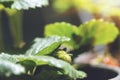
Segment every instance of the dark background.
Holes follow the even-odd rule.
[[[68,11],[63,13],[59,13],[54,10],[51,6],[47,6],[47,7],[40,8],[27,10],[24,10],[23,17],[23,35],[24,41],[28,43],[32,41],[35,37],[43,37],[44,31],[44,26],[47,24],[57,22],[61,22],[63,21],[68,22],[75,25],[80,25],[80,21],[78,16],[75,10],[74,12],[74,9],[72,9]],[[7,14],[6,16],[5,12],[3,12],[2,15],[3,35],[4,39],[3,37],[6,46],[8,47],[12,47],[13,46],[13,42],[11,34],[9,28]]]

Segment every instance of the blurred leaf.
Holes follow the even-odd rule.
[[[32,65],[40,66],[41,65],[47,65],[53,67],[55,67],[61,70],[57,70],[59,71],[63,74],[61,75],[68,75],[69,77],[74,79],[75,80],[77,79],[75,78],[82,78],[86,77],[86,74],[84,72],[80,71],[78,71],[68,63],[62,60],[54,58],[55,57],[45,56],[37,56],[29,55],[31,56],[27,55],[29,56],[21,55],[11,55],[3,53],[1,55],[0,53],[0,57],[2,61],[0,64],[1,64],[0,67],[0,72],[1,70],[0,74],[4,74],[8,76],[10,76],[8,75],[12,73],[14,74],[18,74],[24,71],[24,68],[22,67],[18,64],[15,63],[17,62],[22,63],[24,62],[24,64],[29,64],[31,64],[30,62],[32,61],[36,63],[33,64],[33,62]],[[26,68],[31,70],[31,69],[30,67]],[[3,57],[7,57],[9,58],[4,58],[3,60]],[[27,62],[27,63],[26,62],[23,61],[28,61]],[[28,62],[29,60],[29,63]]]
[[[12,1],[16,1],[14,0],[0,0],[0,2],[5,2]]]
[[[11,16],[15,15],[18,11],[16,9],[4,8],[4,9],[9,16]]]
[[[30,60],[26,60],[18,62],[23,66],[24,66],[27,74],[30,75],[34,75],[34,74],[36,67],[36,66],[35,62],[34,62]]]
[[[53,51],[60,45],[64,42],[71,40],[70,39],[65,37],[53,36],[45,38],[36,38],[33,42],[33,44],[30,49],[29,48],[26,52],[27,55],[42,55],[49,54]]]
[[[49,24],[45,26],[45,36],[50,36],[55,35],[64,36],[70,38],[71,40],[65,44],[68,45],[70,47],[74,48],[77,47],[75,42],[73,38],[73,36],[79,34],[78,32],[78,28],[75,26],[71,24],[63,22],[57,22],[53,24]]]
[[[48,0],[0,0],[0,2],[12,2],[11,8],[19,10],[23,9],[27,9],[32,8],[41,7],[47,5],[48,5]]]
[[[84,44],[88,41],[93,38],[94,39],[93,44],[94,45],[98,45],[107,44],[114,41],[117,36],[119,33],[118,29],[117,28],[114,24],[110,22],[106,22],[102,20],[92,20],[90,21],[85,23],[79,26],[81,27],[79,27],[80,33],[81,38],[82,36],[81,44]]]
[[[21,65],[13,63],[9,61],[3,60],[0,59],[1,63],[0,61],[0,75],[3,76],[9,77],[10,76],[13,74],[16,75],[20,75],[18,74],[24,73],[25,69],[24,71],[24,67],[21,66]]]
[[[34,61],[30,60],[27,60],[21,61],[18,59],[26,56],[24,55],[12,55],[5,53],[1,53],[0,56],[0,60],[10,62],[8,64],[10,64],[13,66],[18,65],[23,66],[22,69],[24,66],[24,74],[26,71],[27,74],[32,75],[34,74],[34,68],[37,66]],[[47,63],[43,61],[40,62],[40,61],[38,62],[42,65]],[[8,72],[10,73],[8,75],[9,77],[11,74],[13,74],[8,71],[10,71],[9,69],[7,70],[5,67],[7,73]],[[11,68],[13,67],[10,67],[11,70],[12,73],[12,71],[13,70],[13,71],[14,73],[14,69]],[[0,73],[1,74],[5,74],[6,75],[5,73],[1,72]],[[7,64],[7,62],[5,65],[9,66]],[[14,65],[12,65],[12,64],[13,64]],[[19,68],[19,67],[18,66],[18,68]],[[17,74],[16,73],[16,75],[17,75]]]
[[[109,15],[114,16],[120,16],[120,8],[111,8],[111,12],[110,10]]]
[[[10,55],[6,53],[2,52],[1,54],[0,52],[0,59],[3,60],[9,61],[13,63],[16,63],[18,61],[16,57],[14,56],[16,55]]]
[[[61,69],[62,69],[62,73],[65,75],[67,75],[75,80],[78,78],[82,78],[86,77],[86,74],[84,72],[80,71],[78,71],[75,69],[68,63],[59,59],[54,58],[49,56],[22,56],[17,58],[21,61],[28,60],[32,60],[33,61],[38,65],[44,65],[40,63],[43,62],[47,63],[45,64],[51,66]]]
[[[0,6],[0,11],[4,9],[4,7],[1,3]]]
[[[53,7],[56,11],[60,12],[64,12],[68,10],[68,8],[69,10],[71,6],[72,8],[73,3],[72,5],[71,0],[63,0],[65,1],[59,0],[53,0]]]
[[[90,12],[94,14],[98,13],[96,14],[102,14],[104,16],[108,16],[106,17],[111,16],[120,16],[120,12],[119,14],[120,10],[120,6],[119,8],[120,4],[120,0],[115,0],[117,1],[111,0],[63,0],[65,1],[59,0],[54,0],[53,3],[53,7],[54,7],[56,11],[63,12],[64,12],[73,7],[74,7],[78,10],[85,10]]]
[[[91,0],[74,0],[73,2],[74,6],[78,9],[81,9],[89,11],[94,13],[98,12],[103,9],[104,5],[102,1],[104,0],[97,1],[99,0],[93,0],[95,1]],[[102,5],[102,6],[101,7],[101,5]]]
[[[1,53],[0,56],[0,76],[4,76],[8,77],[12,75],[18,75],[25,72],[25,71],[24,67],[19,64],[16,64],[17,60],[15,57],[14,59],[12,55],[4,54],[6,53]]]
[[[120,14],[120,13],[116,13],[116,12],[120,12],[120,7],[119,9],[120,4],[120,0],[115,0],[117,1],[111,0],[74,0],[73,3],[75,7],[79,10],[79,9],[83,9],[89,11],[93,13],[101,14],[105,16],[119,16]]]

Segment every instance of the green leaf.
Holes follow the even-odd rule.
[[[0,10],[1,12],[4,8],[4,7],[1,3],[0,5]]]
[[[53,7],[56,11],[60,12],[64,12],[71,8],[73,4],[72,5],[70,0],[64,0],[64,2],[61,0],[54,0],[53,3]]]
[[[19,64],[16,64],[17,60],[16,58],[15,58],[11,55],[6,54],[2,53],[0,55],[0,76],[4,76],[8,77],[12,75],[19,75],[25,72],[25,71],[24,67]]]
[[[18,61],[16,57],[14,56],[16,55],[10,55],[6,53],[2,52],[1,54],[0,52],[0,59],[3,60],[9,61],[13,63],[16,63]]]
[[[22,56],[17,58],[21,61],[28,60],[32,60],[33,61],[38,65],[42,65],[44,64],[40,62],[45,62],[44,66],[45,64],[51,66],[61,69],[62,69],[62,73],[65,75],[67,75],[75,80],[78,78],[82,78],[86,77],[86,74],[84,72],[80,71],[78,71],[68,63],[59,59],[54,58],[49,56]]]
[[[32,8],[41,7],[47,5],[48,5],[48,0],[0,0],[0,2],[13,2],[11,6],[11,8],[19,10],[23,9],[27,9]]]
[[[70,39],[65,37],[53,36],[49,37],[43,38],[36,38],[33,42],[33,44],[30,49],[29,48],[26,52],[27,55],[44,55],[49,54],[53,51],[60,45],[64,42],[71,40]]]
[[[81,25],[80,25],[79,29],[80,33],[81,38],[82,36],[81,44],[89,43],[87,42],[91,40],[89,39],[93,39],[93,45],[98,45],[107,44],[114,41],[117,36],[119,33],[118,29],[117,28],[113,23],[104,21],[102,20],[92,20],[90,21],[85,23]]]
[[[0,55],[0,59],[1,61],[5,61],[9,62],[10,65],[10,63],[14,65],[12,66],[17,65],[20,65],[24,66],[24,73],[29,73],[27,74],[31,75],[35,72],[33,71],[36,66],[36,65],[33,61],[29,60],[25,60],[21,62],[18,58],[25,57],[25,55],[12,55],[5,53],[1,53]],[[40,63],[43,65],[43,64],[47,64],[45,62],[41,61]],[[6,72],[9,72],[10,70],[6,70]],[[12,69],[12,67],[11,68],[11,72],[13,70],[15,69]],[[3,72],[0,72],[0,74],[3,74]],[[18,66],[18,68],[19,68],[19,67]],[[5,69],[6,69],[6,68],[5,67]],[[15,71],[13,71],[13,72],[14,72]],[[9,73],[9,75],[10,75],[10,74]]]
[[[29,75],[34,75],[35,69],[36,69],[36,65],[35,62],[34,62],[30,60],[26,60],[22,61],[21,63],[21,61],[18,63],[25,67],[26,73]]]
[[[28,61],[31,62],[31,61],[35,63],[34,64],[37,66],[46,65],[53,67],[55,67],[61,70],[57,70],[59,71],[64,75],[68,75],[69,77],[74,79],[75,80],[77,79],[75,78],[82,78],[86,77],[86,74],[84,72],[80,71],[78,71],[68,63],[62,60],[54,58],[55,57],[45,56],[41,56],[27,55],[29,56],[21,55],[11,55],[2,53],[1,55],[0,53],[0,62],[1,60],[0,65],[0,75],[4,75],[9,76],[12,74],[18,75],[19,74],[25,71],[24,69],[20,64],[16,64],[19,63],[24,62],[24,65],[23,66],[26,64],[29,65],[28,62]],[[30,67],[26,68],[31,70],[31,69]],[[27,63],[25,62],[23,61],[27,61]],[[4,60],[3,58],[4,56]],[[27,71],[29,71],[28,69]],[[6,58],[7,57],[9,58]]]
[[[45,28],[45,34],[44,32],[45,36],[57,35],[62,36],[64,36],[70,38],[71,40],[67,43],[65,44],[72,48],[75,48],[76,46],[75,42],[73,38],[74,35],[77,34],[78,34],[78,28],[75,26],[71,24],[64,22],[57,22],[55,23],[46,25]]]
[[[15,75],[20,75],[22,72],[23,74],[25,70],[24,67],[21,66],[21,65],[13,63],[9,61],[3,60],[0,59],[1,63],[0,61],[0,75],[3,76],[4,76],[8,77],[14,74]]]

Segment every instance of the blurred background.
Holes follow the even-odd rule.
[[[55,8],[54,10],[53,4],[54,0],[50,0],[50,2],[48,6],[41,8],[32,9],[28,10],[25,10],[23,11],[22,20],[23,18],[22,23],[22,33],[24,42],[30,42],[36,37],[43,37],[44,31],[44,26],[49,23],[60,22],[64,21],[67,22],[77,25],[80,25],[81,21],[80,21],[78,13],[75,11],[76,12],[72,11],[68,11],[66,10],[63,12],[58,12]],[[9,21],[7,13],[4,11],[2,11],[2,29],[3,39],[5,46],[10,48],[11,46],[12,48],[14,44],[12,36],[10,29]],[[58,6],[60,7],[62,3]],[[54,4],[56,4],[55,2]]]

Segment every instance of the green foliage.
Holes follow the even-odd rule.
[[[66,42],[70,40],[69,38],[56,36],[50,36],[52,37],[42,38],[36,38],[33,42],[33,46],[32,44],[31,48],[26,51],[26,55],[42,55],[49,54],[62,44],[64,42]]]
[[[0,0],[0,2],[10,2],[10,4],[11,8],[19,10],[23,9],[27,9],[32,8],[41,7],[47,5],[48,5],[48,0]]]
[[[45,36],[57,35],[62,36],[68,37],[72,40],[68,42],[70,43],[66,43],[70,46],[74,48],[74,49],[79,48],[84,45],[89,44],[93,46],[107,44],[113,42],[119,33],[118,29],[116,27],[113,23],[100,20],[92,20],[90,21],[89,21],[80,25],[79,27],[75,27],[75,26],[68,24],[70,23],[64,23],[66,22],[62,23],[60,22],[59,24],[59,22],[52,24],[48,24],[50,25],[45,26]]]
[[[27,56],[25,57],[19,57],[17,58],[21,61],[24,60],[22,61],[27,60],[32,60],[33,61],[38,65],[43,65],[43,62],[45,62],[44,65],[47,65],[52,66],[58,68],[63,70],[61,72],[64,74],[69,76],[70,77],[75,79],[76,80],[76,78],[81,78],[86,77],[86,74],[84,72],[80,71],[78,71],[75,69],[68,63],[59,59],[54,58],[49,56]],[[42,64],[41,63],[42,61]]]
[[[12,75],[18,75],[25,72],[24,67],[18,64],[16,64],[6,60],[1,60],[0,58],[1,63],[0,61],[0,76],[4,76],[8,77]]]
[[[3,63],[2,61],[0,64],[1,64],[0,69],[1,74],[3,75],[3,74],[7,76],[8,76],[12,73],[16,74],[16,75],[22,72],[24,72],[24,69],[21,65],[20,67],[20,63],[22,64],[24,60],[25,61],[32,61],[36,63],[36,66],[45,65],[51,66],[54,67],[61,69],[60,71],[63,75],[67,75],[71,78],[75,78],[73,79],[76,80],[76,78],[82,78],[86,77],[86,74],[84,72],[80,71],[78,71],[75,69],[68,63],[59,59],[54,58],[49,56],[38,56],[30,55],[32,56],[19,55],[15,55],[1,54],[0,56],[8,57],[9,55],[9,59],[12,59],[17,60],[13,62],[7,61],[4,60],[8,60],[8,59],[4,59]],[[28,64],[30,65],[32,63],[28,62],[30,63],[25,63]],[[26,66],[23,65],[25,68]],[[14,63],[16,62],[16,64]],[[17,64],[18,62],[19,64]],[[29,69],[28,67],[27,69]]]
[[[80,33],[81,39],[82,37],[81,44],[85,44],[87,42],[91,39],[93,39],[93,44],[94,46],[99,45],[103,45],[113,42],[115,38],[116,38],[119,33],[119,32],[116,26],[115,25],[115,24],[108,22],[106,22],[102,20],[92,20],[90,21],[85,23],[79,26]]]
[[[54,73],[52,74],[48,74],[48,76],[55,76],[59,75],[63,76],[68,77],[68,80],[74,79],[75,80],[78,78],[82,78],[86,77],[86,73],[85,73],[81,71],[76,70],[72,65],[67,62],[60,59],[55,58],[52,56],[48,56],[48,54],[52,54],[63,42],[69,41],[69,38],[56,36],[52,36],[54,37],[41,38],[37,38],[33,41],[33,45],[23,54],[19,55],[10,55],[8,51],[8,53],[4,53],[4,52],[0,54],[0,79],[2,78],[6,78],[2,80],[16,80],[16,78],[21,79],[22,79],[22,75],[23,77],[24,75],[26,79],[25,80],[27,79],[26,77],[30,78],[31,76],[31,80],[35,77],[36,77],[36,74],[39,75],[36,80],[43,79],[39,76],[47,75],[43,73],[50,73],[48,72]],[[48,0],[0,0],[0,11],[5,10],[7,13],[8,14],[11,26],[14,26],[12,27],[11,28],[11,32],[13,32],[13,37],[14,37],[16,41],[18,34],[16,33],[20,33],[21,38],[22,37],[21,32],[21,20],[22,14],[21,12],[18,16],[17,12],[20,13],[16,10],[19,10],[33,8],[40,7],[44,6],[48,4]],[[47,68],[52,67],[51,71],[47,70],[44,68],[42,68],[42,73],[41,71],[37,72],[37,67],[40,67],[46,65],[49,67]],[[17,38],[20,39],[17,41],[21,41],[20,37]],[[56,70],[54,69],[55,67],[56,69]],[[58,80],[57,77],[56,80]],[[7,8],[10,7],[12,8]],[[16,21],[15,23],[13,22]],[[23,79],[24,80],[24,77]]]
[[[1,3],[0,6],[0,11],[4,9],[4,7]]]
[[[45,26],[45,33],[44,31],[45,36],[49,36],[54,35],[64,36],[70,38],[71,40],[67,43],[64,45],[69,45],[67,46],[73,49],[75,47],[77,47],[76,43],[74,41],[73,36],[78,34],[78,28],[74,25],[68,23],[62,22],[58,23],[60,22],[57,22],[53,24],[49,24]]]
[[[53,8],[58,12],[64,12],[72,7],[73,5],[71,2],[71,0],[64,0],[64,2],[61,0],[53,0]]]
[[[27,75],[30,75],[34,77],[35,73],[40,76],[37,76],[38,79],[38,77],[43,75],[43,73],[39,72],[36,73],[37,70],[35,69],[38,67],[46,65],[49,67],[54,67],[53,69],[50,70],[53,72],[55,67],[56,69],[56,73],[55,74],[58,75],[67,76],[71,79],[77,80],[75,79],[79,78],[83,78],[87,76],[86,75],[85,73],[81,71],[77,71],[73,66],[65,61],[64,61],[60,59],[55,58],[52,56],[45,56],[47,55],[42,53],[40,56],[41,51],[45,50],[44,51],[44,53],[50,54],[51,52],[51,50],[53,51],[57,48],[54,48],[57,47],[65,41],[68,41],[69,39],[64,37],[52,36],[54,37],[49,37],[42,39],[44,38],[38,38],[34,40],[38,42],[35,42],[31,48],[23,55],[24,54],[18,55],[12,55],[5,53],[1,53],[0,56],[0,61],[1,59],[0,66],[0,76],[5,75],[3,76],[8,76],[10,77],[12,75],[19,75],[23,73]],[[45,68],[45,72],[49,72],[49,70],[46,70]],[[55,46],[54,45],[54,43],[58,45],[57,46]],[[29,52],[30,50],[30,54],[28,54]],[[39,54],[39,55],[36,54],[40,53]],[[44,69],[41,70],[44,71]],[[50,74],[51,77],[52,74]],[[54,47],[53,47],[51,46],[54,46]],[[50,51],[49,49],[50,49],[51,49]],[[53,75],[54,77],[54,73]]]
[[[0,76],[4,76],[8,77],[12,75],[18,75],[22,73],[25,73],[25,71],[24,67],[19,64],[15,63],[17,62],[17,59],[11,55],[6,54],[2,53],[0,55]]]
[[[35,70],[37,65],[36,64],[36,63],[31,60],[26,60],[18,62],[20,64],[25,67],[25,72],[29,75],[34,75]]]

